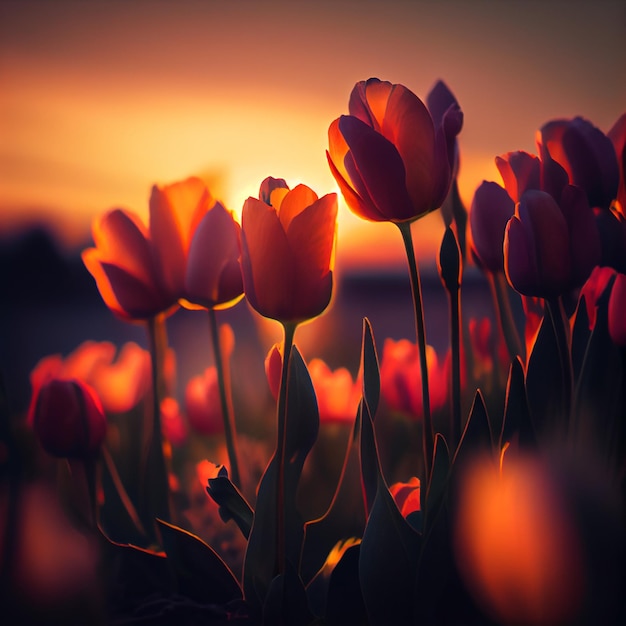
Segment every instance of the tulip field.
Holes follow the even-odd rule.
[[[536,155],[520,150],[493,156],[502,180],[481,182],[468,207],[460,199],[457,179],[464,114],[450,86],[439,80],[423,100],[405,86],[370,77],[346,91],[346,110],[329,122],[327,161],[339,193],[267,175],[237,217],[197,176],[151,187],[147,222],[127,208],[104,211],[92,224],[92,245],[82,251],[82,261],[109,316],[137,331],[138,342],[84,335],[67,354],[41,354],[31,372],[28,410],[14,412],[3,372],[0,439],[0,591],[7,624],[263,624],[267,625],[524,624],[625,624],[626,487],[626,113],[605,130],[580,117],[547,120],[536,132]],[[397,225],[397,243],[407,257],[404,276],[339,277],[335,267],[340,199],[358,218]],[[437,255],[426,267],[415,246],[421,218],[438,211],[446,227]]]

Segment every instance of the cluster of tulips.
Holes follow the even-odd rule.
[[[417,342],[385,340],[380,363],[372,325],[364,318],[359,372],[355,380],[345,368],[333,372],[319,358],[306,363],[296,344],[298,326],[322,314],[332,300],[337,194],[319,195],[302,183],[291,190],[283,179],[268,177],[244,204],[240,224],[197,177],[152,189],[148,227],[131,211],[114,209],[95,221],[92,247],[82,255],[106,305],[118,318],[147,326],[150,351],[127,343],[116,362],[113,344],[87,342],[68,358],[48,357],[32,373],[33,396],[27,422],[47,455],[67,460],[74,496],[83,486],[82,522],[99,540],[98,560],[108,574],[105,615],[114,623],[263,623],[267,624],[606,623],[626,618],[621,591],[624,554],[624,476],[626,453],[626,113],[606,135],[584,118],[550,121],[537,132],[538,155],[515,151],[495,158],[504,183],[482,182],[466,212],[457,188],[462,110],[447,85],[438,81],[424,103],[406,87],[372,78],[354,85],[348,111],[329,125],[328,164],[348,207],[363,219],[397,224],[407,254]],[[217,323],[217,313],[244,298],[256,314],[281,323],[284,338],[268,354],[264,366],[277,413],[270,459],[258,460],[239,428],[232,401],[233,387],[246,373],[229,371],[237,330]],[[442,360],[427,343],[420,276],[411,234],[423,216],[440,208],[446,226],[437,266],[449,300],[450,349]],[[208,312],[215,365],[187,383],[184,411],[175,400],[174,356],[167,344],[166,319],[181,306]],[[320,421],[347,425],[343,465],[321,516],[305,520],[297,497],[320,432]],[[412,415],[418,434],[407,453],[411,474],[391,482],[384,433],[388,411]],[[497,325],[462,318],[463,272],[473,262],[490,282]],[[181,480],[194,480],[197,502],[220,513],[211,523],[229,529],[229,556],[216,529],[206,542],[181,514]],[[201,462],[192,478],[176,475],[176,448],[186,445],[188,429],[224,441],[226,454]],[[8,523],[5,537],[18,537],[20,525]]]

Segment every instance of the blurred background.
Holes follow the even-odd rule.
[[[320,195],[338,190],[326,163],[327,128],[346,108],[353,84],[373,76],[406,85],[423,99],[438,79],[444,79],[464,110],[459,188],[467,208],[481,180],[499,180],[493,157],[512,150],[535,151],[534,132],[548,120],[582,115],[606,132],[625,109],[626,4],[610,0],[574,2],[425,0],[284,2],[153,1],[3,0],[0,4],[0,369],[6,380],[12,412],[24,412],[30,396],[29,372],[41,357],[54,353],[67,354],[87,339],[146,344],[145,328],[118,321],[105,307],[78,254],[91,243],[90,224],[94,216],[119,205],[146,217],[150,187],[197,175],[206,180],[215,197],[236,213],[267,175],[285,178],[291,186],[303,181]],[[361,222],[340,202],[335,297],[328,313],[300,330],[297,340],[307,360],[320,355],[333,367],[358,368],[362,316],[370,317],[379,346],[386,337],[415,339],[409,287],[400,235],[394,226]],[[443,230],[440,214],[433,214],[413,225],[423,276],[428,341],[441,353],[447,348],[446,299],[434,265]],[[268,348],[281,337],[278,325],[262,323],[243,302],[218,317],[233,326],[237,339],[234,359],[245,359],[250,388],[264,379],[263,359]],[[179,388],[211,363],[206,317],[181,310],[168,320],[169,340],[177,351]],[[487,288],[475,268],[469,268],[464,283],[464,313],[469,316],[492,315]]]

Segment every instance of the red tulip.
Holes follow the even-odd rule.
[[[626,347],[626,275],[619,272],[616,276],[610,295],[608,313],[608,321],[609,333],[613,341],[619,346]]]
[[[119,209],[115,209],[95,220],[93,227],[93,236],[96,247],[83,251],[82,258],[85,265],[96,281],[100,293],[107,306],[119,317],[125,320],[144,320],[163,312],[171,312],[176,306],[177,297],[166,289],[155,261],[155,249],[145,227],[135,214]]]
[[[538,157],[523,151],[512,152],[496,157],[495,162],[498,169],[503,180],[504,186],[508,194],[512,199],[514,203],[518,202],[525,190],[532,189],[541,189],[541,177],[540,175],[541,163]]]
[[[472,247],[482,266],[494,273],[504,271],[503,243],[506,226],[508,221],[514,213],[515,205],[509,194],[497,183],[483,181],[475,192],[469,214],[469,220],[472,239]]]
[[[570,245],[567,222],[559,207],[550,195],[541,191],[531,190],[524,193],[516,208],[515,214],[509,221],[506,228],[504,246],[505,271],[510,284],[521,294],[546,298],[558,296],[569,289],[571,272]]]
[[[221,203],[216,202],[212,208],[206,212],[196,228],[189,248],[185,278],[184,299],[194,304],[209,308],[225,308],[232,305],[243,297],[243,283],[240,262],[240,236],[241,228]]]
[[[86,384],[78,380],[69,380],[55,378],[43,384],[39,389],[31,408],[32,413],[29,420],[44,450],[54,456],[65,458],[81,458],[97,453],[106,435],[106,420],[101,403],[95,391]]]
[[[579,186],[585,191],[590,206],[608,209],[617,194],[619,179],[619,169],[614,147],[610,139],[587,120],[579,117],[569,120],[554,120],[544,125],[537,133],[537,143],[540,149],[545,151],[566,170],[571,184]]]
[[[278,187],[271,192],[271,205],[255,198],[248,198],[243,206],[242,225],[242,266],[246,297],[251,306],[262,315],[286,323],[298,323],[320,315],[328,305],[332,294],[333,254],[336,228],[337,202],[336,194],[332,193],[320,198],[307,186],[301,184],[290,191],[286,188]]]
[[[439,208],[447,195],[454,172],[454,141],[462,126],[462,113],[454,100],[445,111],[439,109],[440,99],[433,98],[434,117],[419,98],[405,87],[371,78],[357,83],[352,91],[349,102],[349,115],[340,117],[332,123],[329,129],[329,148],[327,155],[330,168],[350,209],[364,219],[375,221],[408,222]]]
[[[417,477],[413,477],[407,482],[398,482],[391,486],[389,490],[395,501],[402,515],[406,517],[410,514],[421,510],[420,485],[420,481]]]

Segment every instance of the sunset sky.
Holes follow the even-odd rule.
[[[303,181],[321,194],[337,190],[325,158],[328,125],[347,110],[348,96],[355,82],[372,76],[406,85],[423,99],[437,79],[445,80],[464,110],[465,123],[461,136],[460,190],[467,205],[481,179],[499,180],[493,157],[518,148],[534,152],[534,131],[550,119],[582,115],[606,132],[626,108],[626,4],[605,0],[565,2],[473,0],[359,2],[342,0],[310,2],[199,1],[3,0],[0,4],[0,229],[4,232],[18,224],[41,221],[52,224],[66,244],[87,241],[91,218],[113,206],[132,208],[145,217],[151,184],[172,182],[193,174],[205,177],[215,195],[237,212],[266,176],[284,177],[291,186]],[[361,222],[341,204],[337,264],[370,268],[403,262],[401,239],[393,226]],[[439,244],[442,218],[435,214],[414,229],[419,250],[431,258]]]

